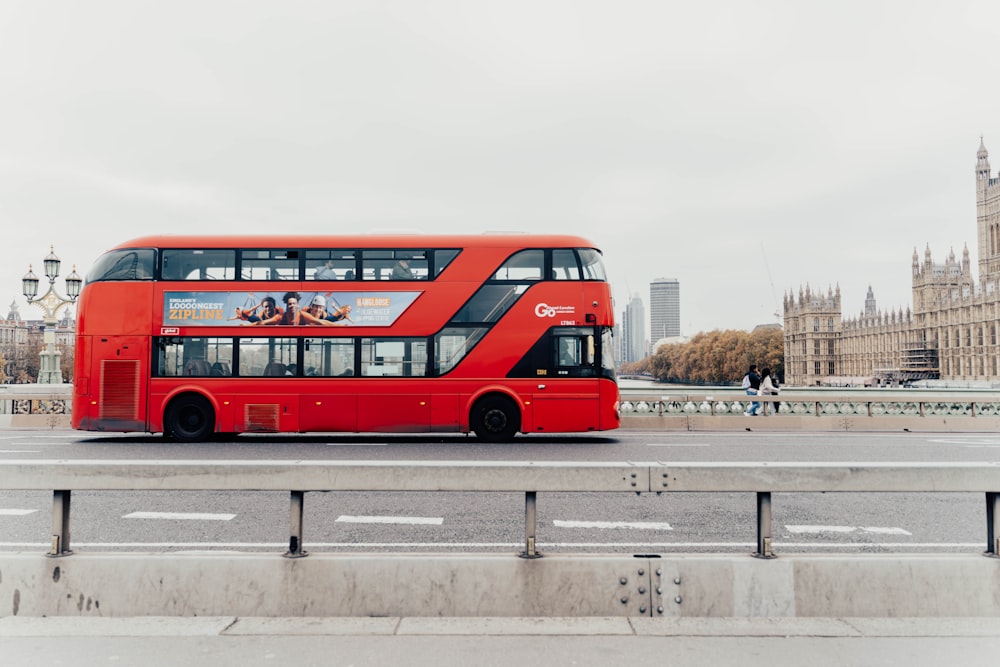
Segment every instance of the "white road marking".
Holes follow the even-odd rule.
[[[860,531],[866,533],[892,535],[913,535],[910,532],[898,527],[866,527],[844,526],[804,525],[786,525],[785,528],[789,533],[796,534],[818,534],[827,533],[846,534]]]
[[[0,509],[0,516],[23,516],[34,513],[38,511],[37,509]]]
[[[898,527],[860,527],[860,530],[864,532],[876,534],[891,535],[913,535],[910,532]]]
[[[334,521],[344,523],[375,524],[414,525],[443,525],[443,518],[427,517],[378,516],[361,516],[341,515]]]
[[[935,438],[929,438],[928,442],[943,444],[995,444],[1000,445],[1000,440],[994,435],[984,435],[980,436],[972,435],[962,435],[960,436],[941,437]]]
[[[144,519],[165,519],[188,520],[221,521],[227,521],[235,518],[236,514],[200,513],[158,512],[134,512],[123,516],[123,518]]]
[[[662,522],[635,522],[613,521],[585,521],[563,520],[554,520],[552,524],[556,527],[567,528],[577,528],[628,529],[655,530],[673,530],[672,526],[668,523]]]
[[[713,446],[709,443],[647,443],[646,446],[653,447],[706,447]]]
[[[336,442],[329,442],[324,444],[326,446],[349,447],[381,447],[388,446],[388,443],[358,443],[346,442],[342,443]]]
[[[848,533],[855,532],[858,528],[851,526],[835,526],[813,525],[786,525],[784,529],[793,534],[809,534],[832,533]]]
[[[0,453],[4,454],[21,453],[39,453],[40,450],[0,450]]]

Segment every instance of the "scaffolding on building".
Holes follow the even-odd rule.
[[[938,350],[927,346],[922,342],[904,344],[901,354],[901,365],[896,368],[883,368],[875,369],[875,377],[880,385],[897,386],[921,380],[933,380],[940,379],[940,371]]]

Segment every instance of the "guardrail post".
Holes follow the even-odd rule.
[[[771,492],[757,492],[756,496],[757,500],[757,551],[753,556],[761,558],[774,558],[771,545],[772,539],[772,527],[771,496]]]
[[[54,490],[53,495],[52,524],[52,536],[50,552],[45,555],[51,557],[63,557],[73,553],[70,547],[70,512],[71,490]]]
[[[1000,510],[1000,493],[994,492],[986,492],[987,541],[986,555],[994,557],[1000,557]]]
[[[297,558],[309,555],[302,547],[304,500],[304,491],[291,491],[290,495],[291,507],[291,522],[289,544],[289,550],[283,555],[288,558]]]
[[[526,546],[525,551],[519,555],[523,558],[537,558],[541,556],[536,550],[536,492],[532,491],[530,492],[525,492],[525,530]]]

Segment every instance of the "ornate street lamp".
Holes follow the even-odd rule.
[[[55,347],[55,332],[58,321],[58,313],[61,308],[75,302],[80,293],[83,281],[74,268],[70,275],[66,277],[67,298],[62,296],[56,291],[54,284],[59,272],[61,261],[54,253],[54,249],[50,245],[50,254],[44,258],[45,274],[49,282],[49,290],[41,297],[36,299],[38,292],[39,280],[29,264],[29,271],[22,279],[23,293],[30,305],[36,305],[44,310],[44,327],[43,338],[45,345],[40,354],[41,362],[38,379],[39,384],[62,384],[63,380],[60,368],[61,353]]]

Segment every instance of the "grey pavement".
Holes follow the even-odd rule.
[[[1000,650],[1000,618],[412,618],[309,618],[163,617],[98,618],[88,617],[0,617],[0,665],[93,667],[106,665],[246,667],[255,665],[336,666],[367,665],[434,665],[438,667],[543,664],[547,667],[627,665],[689,665],[697,667],[740,665],[842,667],[847,665],[972,666],[995,664]]]

